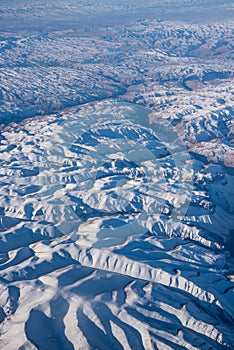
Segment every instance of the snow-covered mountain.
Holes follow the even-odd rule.
[[[110,101],[67,110],[59,114],[28,120],[18,126],[14,125],[3,128],[1,144],[1,246],[2,290],[1,294],[2,310],[2,346],[12,349],[23,347],[45,349],[49,344],[52,349],[83,348],[124,348],[150,349],[161,347],[175,348],[178,344],[186,348],[203,349],[230,347],[233,334],[233,276],[228,276],[227,253],[229,236],[232,226],[233,199],[231,175],[223,174],[221,165],[207,164],[191,157],[176,133],[149,120],[150,110],[135,104]]]
[[[0,40],[1,89],[0,94],[0,277],[0,348],[10,350],[26,349],[53,350],[166,349],[233,349],[234,333],[234,271],[233,267],[234,251],[234,183],[233,126],[234,104],[233,75],[233,1],[176,1],[115,2],[57,1],[5,1],[1,2],[0,15],[2,25]]]

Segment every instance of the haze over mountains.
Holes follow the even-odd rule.
[[[234,319],[233,295],[234,281],[233,259],[234,255],[233,131],[234,97],[233,73],[234,35],[232,1],[164,1],[124,2],[48,1],[5,1],[0,4],[0,124],[0,182],[0,264],[1,272],[0,317],[1,325],[0,348],[5,349],[174,349],[233,349]]]

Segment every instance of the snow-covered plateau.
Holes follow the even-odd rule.
[[[126,350],[203,350],[234,349],[234,152],[233,148],[234,128],[233,42],[234,38],[233,1],[168,0],[164,1],[130,1],[126,4],[123,0],[93,2],[69,0],[13,1],[3,0],[0,6],[0,212],[0,349],[13,350]]]

